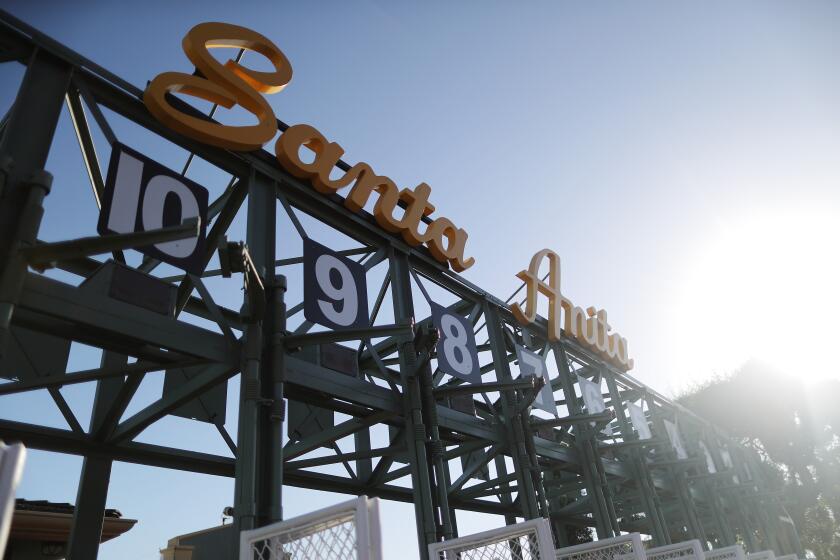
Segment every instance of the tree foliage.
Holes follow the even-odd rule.
[[[813,551],[820,560],[840,560],[840,434],[840,380],[823,380],[810,384],[756,361],[749,361],[733,373],[717,377],[684,393],[678,399],[684,406],[713,421],[746,444],[755,447],[776,471],[792,505],[790,512],[796,523],[805,548]]]

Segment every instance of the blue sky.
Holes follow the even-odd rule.
[[[295,72],[290,86],[269,99],[278,117],[288,123],[310,123],[345,148],[347,162],[365,161],[404,186],[429,183],[436,208],[470,233],[467,248],[477,262],[464,276],[503,299],[518,286],[515,275],[537,250],[550,246],[563,258],[562,292],[578,304],[607,308],[612,326],[628,338],[637,367],[630,373],[667,395],[756,356],[798,375],[836,377],[840,372],[825,355],[837,346],[831,332],[840,312],[836,288],[840,275],[832,242],[840,235],[840,80],[838,76],[840,5],[833,2],[729,1],[689,2],[664,0],[629,2],[254,2],[6,2],[7,10],[141,88],[162,70],[191,71],[179,45],[183,34],[196,23],[214,20],[245,25],[271,38],[287,55]],[[117,464],[108,503],[142,522],[131,533],[103,547],[102,558],[152,558],[169,536],[216,523],[233,490],[230,480]],[[64,119],[50,163],[57,179],[47,204],[48,217],[64,212],[91,219],[80,229],[92,234],[95,218],[73,136]],[[73,502],[80,460],[35,452],[20,495]],[[290,515],[333,500],[290,490],[287,501]],[[5,110],[14,95],[19,71],[3,67],[0,109]],[[57,239],[76,231],[75,224],[50,219],[42,237]],[[478,527],[493,521],[470,516],[461,525]],[[412,529],[405,540],[390,539],[394,551],[414,539]],[[391,505],[386,511],[410,516],[411,508]],[[175,166],[181,155],[160,153]],[[188,433],[196,429],[184,421],[175,424]],[[166,501],[167,514],[154,509]]]

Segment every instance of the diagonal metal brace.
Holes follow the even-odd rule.
[[[546,419],[532,419],[530,422],[531,426],[536,428],[545,427],[550,427],[571,426],[576,424],[593,422],[597,424],[609,422],[613,419],[613,413],[608,411],[596,414],[582,414],[567,416],[562,418]]]
[[[731,473],[725,472],[721,473],[721,472],[712,473],[706,472],[708,473],[704,473],[687,477],[687,480],[691,482],[697,480],[731,480]]]
[[[689,459],[680,459],[665,461],[656,461],[648,463],[649,468],[666,468],[670,467],[685,468],[691,468],[703,464],[705,460],[698,458],[691,458]]]
[[[630,440],[618,443],[608,444],[598,444],[598,450],[602,452],[607,451],[619,450],[629,448],[662,445],[664,441],[657,438],[653,438],[649,439],[642,439]]]
[[[52,243],[45,243],[34,246],[22,248],[20,251],[30,266],[39,271],[54,267],[56,262],[83,257],[146,246],[198,236],[200,231],[200,219],[196,217],[185,220],[182,224],[141,232],[85,237],[72,240]]]
[[[533,390],[542,379],[533,377],[527,377],[524,379],[517,379],[509,381],[501,381],[477,384],[449,385],[439,386],[433,390],[436,399],[444,398],[458,395],[484,393],[485,392],[498,392],[508,390]]]
[[[114,367],[98,368],[69,373],[63,373],[39,377],[32,379],[26,379],[0,385],[0,395],[4,395],[55,387],[59,388],[70,385],[115,377],[122,377],[129,375],[143,374],[174,367],[189,367],[206,364],[206,360],[195,360],[161,364],[148,362],[142,360],[130,365],[121,365]]]
[[[301,334],[295,335],[277,334],[273,336],[280,341],[289,349],[295,349],[307,346],[346,341],[386,337],[402,337],[408,339],[412,339],[414,335],[414,325],[409,321],[391,325],[371,327],[344,329],[336,331],[331,331]]]

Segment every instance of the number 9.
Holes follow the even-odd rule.
[[[330,254],[321,254],[315,262],[315,276],[321,291],[334,301],[326,301],[318,298],[318,306],[326,318],[338,325],[345,327],[355,324],[358,313],[358,291],[352,273],[345,263]],[[340,283],[337,287],[333,282],[332,271],[337,271],[340,278]]]
[[[369,326],[367,296],[366,271],[364,266],[349,259],[310,239],[304,239],[304,286],[304,316],[308,321],[333,329],[360,328]]]

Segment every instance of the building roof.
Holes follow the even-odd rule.
[[[10,540],[29,540],[53,542],[68,542],[71,531],[75,506],[68,503],[56,503],[43,500],[31,500],[17,499],[9,536]],[[128,519],[123,519],[120,511],[115,509],[106,509],[105,513],[101,538],[102,543],[128,531],[136,524],[138,520]]]
[[[35,500],[17,499],[15,503],[15,511],[35,511],[57,513],[67,513],[72,515],[75,510],[74,504],[52,502],[45,500]],[[110,518],[122,518],[122,513],[116,509],[105,509],[105,517]]]

